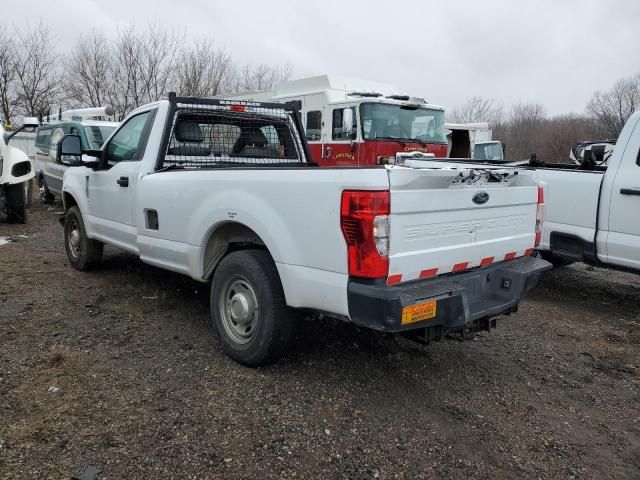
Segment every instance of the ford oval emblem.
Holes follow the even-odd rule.
[[[473,196],[472,200],[475,204],[480,205],[487,203],[489,199],[489,195],[487,192],[481,191],[482,192],[478,192]]]

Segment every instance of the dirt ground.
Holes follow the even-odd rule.
[[[68,478],[93,465],[104,471],[98,479],[231,478],[382,478],[600,479],[640,478],[640,277],[577,265],[549,272],[513,316],[499,320],[497,330],[465,342],[447,340],[427,347],[365,331],[333,320],[301,322],[294,349],[274,367],[251,370],[226,358],[208,324],[208,286],[143,264],[134,257],[108,247],[102,267],[83,274],[68,266],[56,213],[36,205],[24,226],[0,224],[0,237],[9,236],[15,241],[0,246],[0,478]]]

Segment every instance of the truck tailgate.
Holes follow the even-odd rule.
[[[388,169],[391,195],[389,266],[389,276],[387,282],[391,284],[432,277],[443,274],[462,271],[530,254],[534,248],[538,194],[537,184],[529,172],[525,170],[457,167],[442,169],[442,164],[427,167],[431,162],[424,162],[424,168],[393,167]],[[489,174],[490,170],[501,175]]]

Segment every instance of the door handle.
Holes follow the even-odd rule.
[[[640,196],[640,189],[628,188],[621,188],[620,190],[620,194],[627,195],[633,195]]]
[[[117,184],[121,187],[128,187],[129,183],[129,178],[127,177],[122,176],[117,180]]]

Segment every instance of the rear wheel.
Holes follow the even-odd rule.
[[[273,363],[279,359],[288,347],[293,336],[295,322],[292,310],[287,308],[282,287],[275,264],[268,253],[262,250],[245,250],[231,253],[222,260],[217,268],[212,282],[210,299],[213,324],[220,338],[225,353],[238,362],[251,367]]]
[[[103,253],[103,243],[88,238],[79,208],[73,205],[68,211],[65,217],[64,231],[65,247],[71,265],[78,270],[86,270],[100,261]]]
[[[25,190],[26,182],[17,184],[7,185],[5,188],[7,207],[7,219],[9,223],[26,223],[26,199]]]

